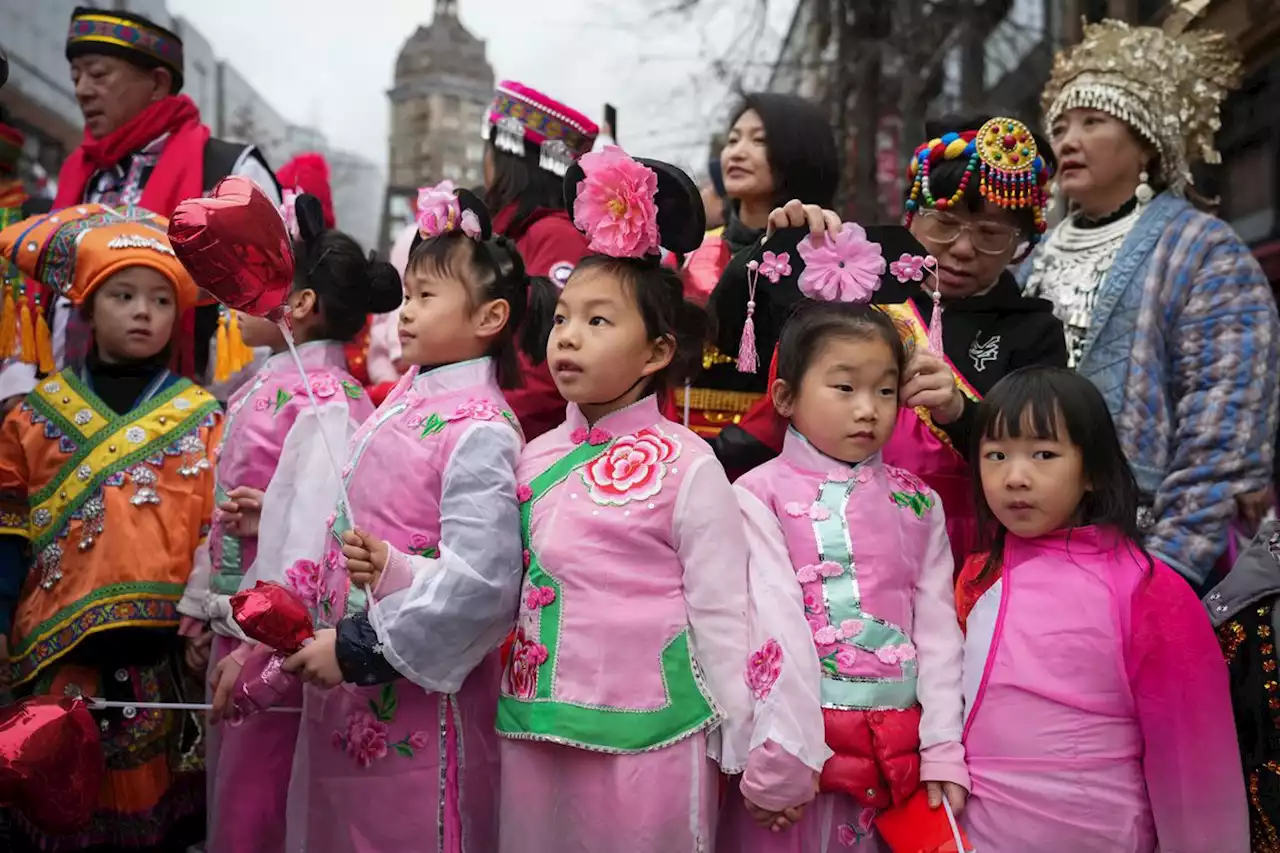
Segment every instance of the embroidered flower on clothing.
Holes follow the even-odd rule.
[[[301,558],[286,570],[286,579],[302,601],[310,607],[315,608],[321,603],[323,584],[321,569],[315,562]]]
[[[526,569],[530,566],[531,560],[531,552],[527,549],[522,550],[522,561],[523,565]]]
[[[758,269],[759,274],[765,276],[772,284],[777,284],[782,277],[792,275],[789,253],[785,252],[778,254],[766,250],[762,256]]]
[[[844,569],[840,564],[830,561],[824,561],[820,563],[802,566],[796,573],[797,580],[802,584],[815,582],[821,578],[832,578],[839,577],[844,574]]]
[[[899,645],[886,647],[879,649],[875,652],[877,658],[886,665],[899,664],[916,659],[916,651],[913,645],[909,643],[904,643]]]
[[[598,504],[608,506],[621,506],[631,501],[648,500],[659,493],[670,462],[678,458],[681,448],[676,439],[663,433],[656,427],[648,427],[632,435],[621,437],[602,455],[583,469],[581,475],[590,497]]]
[[[422,426],[425,420],[425,416],[417,411],[408,415],[405,419],[405,425],[411,429],[416,429]]]
[[[858,817],[854,823],[841,825],[837,832],[839,841],[842,846],[851,848],[858,845],[862,839],[870,835],[874,819],[877,813],[876,809],[868,807],[862,809]]]
[[[852,672],[856,664],[857,657],[854,648],[848,645],[840,645],[836,652],[836,661],[839,671],[848,674]]]
[[[556,600],[556,592],[554,588],[547,586],[542,587],[530,587],[526,593],[525,602],[526,607],[531,610],[550,605]]]
[[[74,421],[77,425],[82,426],[86,425],[93,419],[93,412],[87,408],[82,408],[75,413]]]
[[[410,746],[416,749],[424,748],[430,744],[430,738],[428,733],[423,731],[416,731],[409,736],[408,740]]]
[[[607,146],[603,150],[584,155],[579,162],[585,177],[578,186],[573,209],[574,224],[591,239],[588,247],[591,252],[618,258],[640,258],[659,251],[656,197],[658,180],[655,172],[632,159],[618,146]]]
[[[457,410],[446,419],[451,422],[469,418],[474,420],[491,421],[503,417],[503,411],[490,401],[479,399],[471,399],[459,405]]]
[[[345,731],[334,731],[334,746],[345,750],[346,754],[355,761],[358,767],[367,768],[375,761],[385,758],[388,750],[388,727],[371,712],[360,710],[349,714]]]
[[[341,383],[330,374],[321,374],[310,377],[310,390],[318,399],[326,399],[334,396],[341,391]],[[300,382],[293,387],[293,394],[306,394],[306,386]]]
[[[125,433],[126,440],[133,444],[142,444],[146,439],[146,432],[141,426],[132,426],[127,429]]]
[[[867,302],[880,286],[879,278],[885,271],[886,265],[880,245],[868,240],[865,230],[855,223],[846,223],[838,234],[825,233],[818,237],[811,235],[800,242],[798,252],[805,265],[798,283],[800,291],[808,297],[820,301]]]
[[[751,655],[746,671],[746,682],[756,699],[763,700],[768,697],[781,672],[783,660],[783,652],[776,640],[770,638],[762,647]]]
[[[529,640],[522,628],[518,628],[513,639],[507,671],[505,676],[507,693],[517,698],[528,699],[536,695],[538,667],[548,660],[548,652],[544,645]]]
[[[518,502],[523,503],[527,502],[532,499],[533,493],[531,487],[526,484],[518,484],[516,493]]]
[[[597,427],[593,427],[589,432],[586,441],[593,446],[598,446],[609,442],[612,438],[612,434],[607,430]]]
[[[789,502],[784,506],[784,510],[789,516],[797,518],[807,517],[815,521],[824,521],[830,519],[830,511],[817,502],[806,504],[799,502]]]
[[[908,471],[892,466],[885,466],[886,473],[892,484],[903,491],[924,493],[928,490],[926,485],[917,477]]]
[[[254,401],[254,410],[260,412],[270,410],[272,407],[272,401],[266,398],[259,398]]]

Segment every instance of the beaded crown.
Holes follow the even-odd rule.
[[[1046,228],[1047,185],[1053,170],[1041,155],[1035,137],[1026,125],[1012,118],[1000,117],[990,119],[979,129],[947,133],[920,146],[908,164],[908,177],[912,183],[906,207],[905,224],[909,226],[916,212],[922,208],[944,210],[959,205],[976,176],[980,194],[988,203],[1004,209],[1032,209],[1036,228],[1029,241],[1034,246]],[[930,168],[939,161],[967,160],[966,169],[955,192],[949,198],[935,198],[930,187]]]
[[[1072,108],[1096,109],[1122,120],[1156,149],[1160,156],[1161,178],[1173,192],[1181,194],[1192,181],[1191,167],[1196,161],[1221,162],[1212,140],[1220,126],[1220,107],[1230,90],[1239,85],[1241,58],[1221,32],[1185,30],[1207,4],[1206,0],[1184,0],[1172,11],[1162,28],[1133,26],[1111,19],[1086,26],[1082,43],[1058,53],[1042,98],[1048,127]]]

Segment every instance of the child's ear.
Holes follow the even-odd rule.
[[[493,338],[500,334],[507,324],[510,317],[510,303],[504,299],[496,299],[481,305],[477,311],[477,320],[476,331],[477,335],[483,338]]]
[[[296,322],[304,320],[313,313],[318,313],[318,298],[314,289],[306,288],[291,293],[288,300],[292,319]]]
[[[777,379],[773,383],[770,389],[770,396],[776,411],[781,417],[790,419],[794,411],[793,394],[790,385],[785,380]]]
[[[643,370],[643,376],[647,377],[655,374],[670,365],[676,353],[676,341],[670,334],[656,339],[651,342],[651,353]]]

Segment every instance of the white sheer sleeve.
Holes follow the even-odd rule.
[[[745,665],[751,652],[748,633],[748,556],[741,515],[732,486],[715,457],[707,456],[694,462],[683,482],[675,507],[674,540],[683,572],[685,599],[694,656],[725,719],[709,741],[709,752],[725,773],[740,773],[745,766],[751,743],[752,697],[744,677]]]
[[[443,474],[439,558],[393,555],[395,561],[407,561],[412,578],[408,586],[380,597],[376,589],[368,611],[387,661],[402,675],[430,692],[456,693],[469,673],[504,640],[514,623],[523,574],[522,551],[515,468],[522,444],[518,433],[505,422],[475,422],[459,440]]]
[[[831,753],[826,744],[821,706],[821,669],[804,609],[803,594],[790,560],[780,522],[760,499],[741,487],[734,487],[742,509],[749,559],[751,607],[751,660],[746,663],[747,680],[754,690],[755,709],[750,746],[753,752],[770,740],[813,772],[820,772]]]
[[[301,560],[321,562],[327,542],[327,519],[338,505],[340,493],[339,477],[350,438],[358,426],[344,401],[321,402],[318,413],[309,405],[303,408],[285,440],[279,463],[264,496],[259,528],[258,548],[255,560],[242,581],[242,588],[250,588],[258,581],[272,581],[288,586],[288,568]],[[331,462],[327,448],[341,456]]]
[[[208,537],[206,536],[199,545],[193,555],[192,571],[188,578],[183,595],[177,606],[178,612],[182,615],[201,622],[209,621],[208,604],[211,593],[210,589],[211,561],[209,551]]]

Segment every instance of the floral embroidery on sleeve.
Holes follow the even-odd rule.
[[[312,561],[301,558],[286,570],[286,579],[302,601],[310,607],[315,608],[320,604],[323,582],[319,565]]]
[[[325,399],[335,396],[341,389],[339,382],[331,374],[319,374],[310,377],[309,382],[311,392],[319,399]],[[306,394],[306,386],[300,382],[293,387],[294,395]]]
[[[780,675],[783,661],[783,650],[776,640],[770,638],[760,649],[753,653],[748,662],[746,673],[746,682],[756,699],[763,700],[767,698]]]
[[[445,420],[452,422],[469,418],[474,420],[491,421],[504,417],[504,411],[489,401],[481,399],[471,399],[459,405],[456,411]]]
[[[665,434],[654,426],[616,440],[609,450],[585,467],[580,474],[592,500],[601,505],[610,506],[622,506],[629,502],[650,499],[659,493],[668,470],[668,463],[673,462],[679,457],[681,446],[675,438]]]
[[[890,500],[896,505],[912,511],[918,518],[922,518],[933,506],[933,499],[930,491],[926,485],[914,475],[907,471],[891,466],[884,466],[890,483]]]
[[[426,535],[421,533],[415,533],[410,536],[408,544],[408,550],[410,554],[427,558],[439,558],[439,553],[438,547],[434,546]]]

